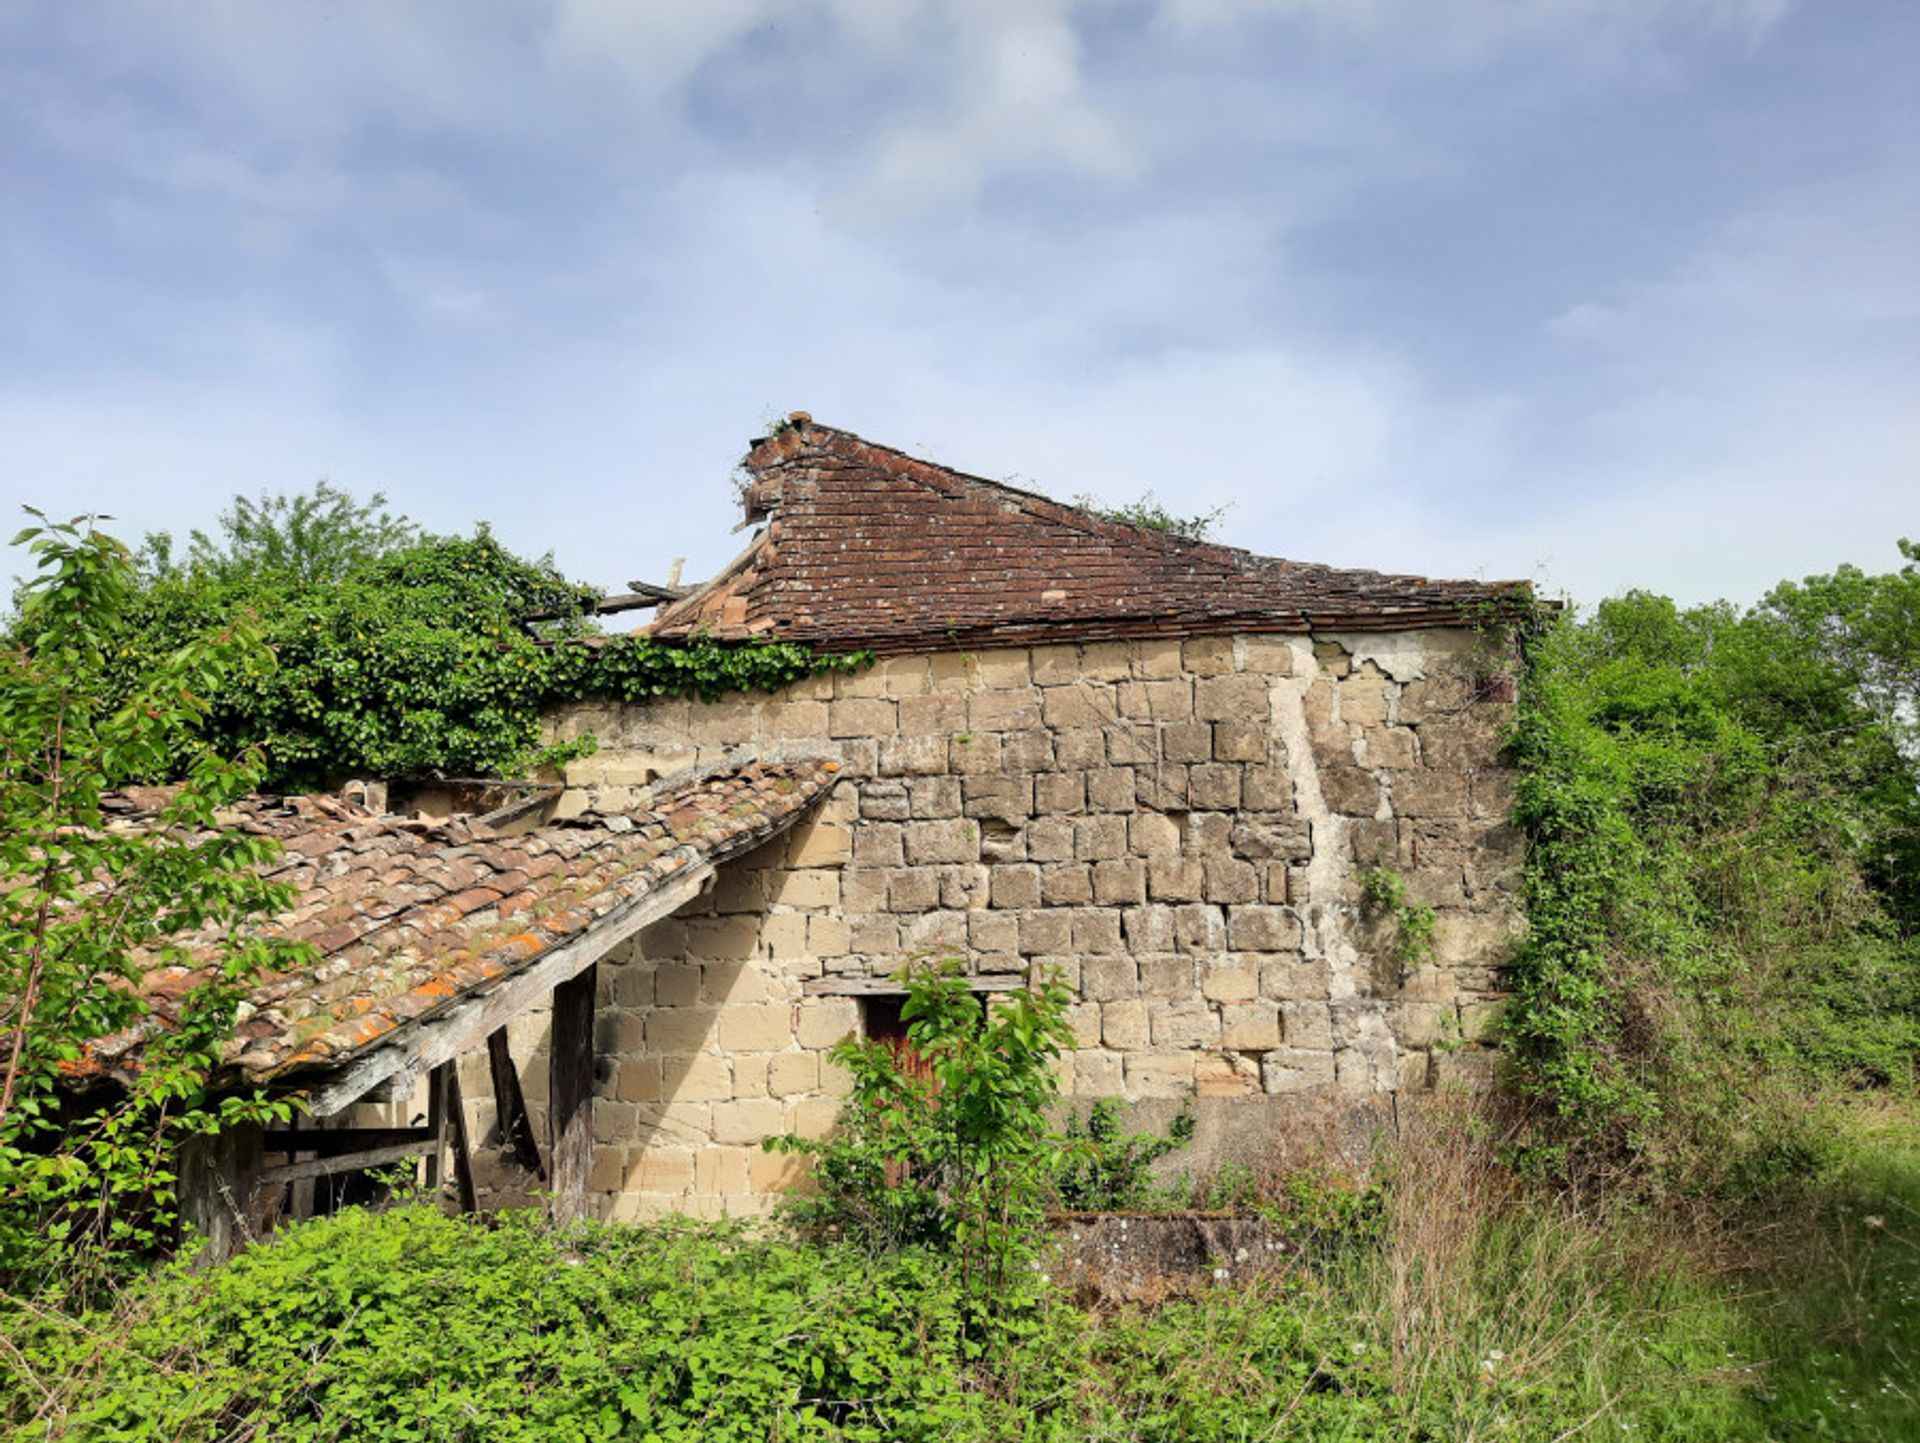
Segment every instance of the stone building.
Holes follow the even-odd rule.
[[[314,967],[255,986],[225,1060],[236,1083],[300,1092],[310,1109],[294,1129],[223,1134],[186,1161],[186,1205],[217,1247],[338,1196],[364,1168],[419,1157],[470,1206],[548,1192],[563,1215],[752,1214],[796,1180],[794,1159],[762,1150],[769,1135],[828,1131],[845,1084],[827,1054],[847,1034],[899,1035],[900,970],[916,958],[958,959],[981,994],[1018,988],[1035,968],[1068,983],[1075,1045],[1059,1062],[1068,1099],[1122,1098],[1154,1123],[1193,1110],[1198,1165],[1258,1148],[1299,1106],[1374,1100],[1483,1070],[1500,968],[1516,927],[1519,850],[1498,739],[1514,685],[1500,616],[1526,602],[1524,585],[1434,581],[1272,559],[1123,523],[910,457],[796,415],[745,458],[751,545],[714,579],[665,603],[649,630],[662,639],[779,637],[874,660],[769,694],[572,707],[550,718],[556,741],[593,733],[600,747],[546,787],[476,817],[399,817],[339,798],[261,799],[240,821],[285,845],[275,872],[297,895],[279,928],[314,945]],[[1397,945],[1399,922],[1362,904],[1369,869],[1391,872],[1435,920],[1430,952],[1411,958]],[[98,1045],[75,1071],[80,1084],[136,1067],[146,1025]],[[193,972],[162,965],[147,975],[159,1026]]]
[[[600,964],[592,1195],[602,1214],[755,1212],[792,1181],[793,1160],[761,1149],[767,1135],[828,1129],[842,1081],[824,1054],[843,1035],[898,1028],[897,972],[913,958],[961,958],[982,992],[1018,985],[1029,966],[1057,973],[1073,989],[1075,1048],[1060,1064],[1068,1097],[1124,1097],[1159,1118],[1193,1107],[1201,1159],[1258,1142],[1303,1097],[1417,1090],[1482,1067],[1499,969],[1517,923],[1518,838],[1507,822],[1511,781],[1497,737],[1513,694],[1512,659],[1489,620],[1525,597],[1525,585],[1438,581],[1283,561],[1133,526],[913,458],[797,415],[744,459],[752,543],[722,574],[662,609],[653,636],[777,637],[876,656],[867,670],[806,681],[771,696],[574,707],[552,719],[556,738],[595,734],[600,751],[568,767],[560,811],[619,812],[662,775],[745,760],[832,756],[842,778],[805,821],[724,868],[711,892],[641,932]],[[1436,917],[1431,956],[1410,967],[1398,959],[1393,922],[1362,907],[1360,877],[1371,867],[1393,871]],[[524,1045],[539,1048],[539,1018],[527,1017]]]

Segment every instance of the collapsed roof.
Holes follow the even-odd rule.
[[[1529,596],[1526,582],[1441,581],[1272,558],[1135,525],[918,459],[797,414],[774,434],[757,442],[745,459],[747,518],[764,524],[746,551],[714,579],[663,608],[647,631],[661,639],[773,637],[832,651],[868,648],[884,654],[1051,641],[1309,630],[1373,630],[1471,623]]]

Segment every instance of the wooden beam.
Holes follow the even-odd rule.
[[[262,1169],[259,1175],[260,1182],[285,1182],[381,1167],[427,1155],[435,1145],[432,1139],[369,1149],[360,1152],[275,1165]]]
[[[263,1149],[270,1153],[312,1153],[323,1156],[331,1156],[412,1142],[425,1142],[430,1138],[427,1129],[419,1127],[393,1127],[269,1132],[263,1137]]]
[[[244,1123],[210,1135],[192,1137],[183,1142],[178,1156],[179,1223],[199,1242],[192,1263],[199,1269],[226,1260],[253,1238],[259,1220],[255,1194],[263,1178],[260,1127]]]
[[[426,1154],[424,1186],[428,1196],[437,1202],[442,1178],[442,1167],[447,1139],[446,1096],[446,1079],[452,1063],[444,1063],[433,1068],[429,1076],[427,1130],[429,1137],[429,1149]]]
[[[547,1173],[526,1106],[519,1076],[511,1055],[507,1028],[501,1027],[490,1034],[487,1040],[490,1068],[499,1129],[503,1142],[513,1153],[520,1166],[544,1183]]]
[[[477,1211],[476,1192],[471,1165],[467,1122],[458,1073],[458,1065],[446,1064],[446,1115],[450,1123],[449,1139],[452,1152],[452,1167],[459,1209],[463,1214]]]
[[[549,1151],[552,1173],[552,1211],[556,1222],[571,1223],[587,1217],[587,1187],[592,1158],[593,1038],[597,967],[592,965],[553,989],[551,1018],[549,1100]]]
[[[729,852],[689,867],[670,884],[613,910],[582,935],[543,954],[533,965],[500,981],[491,988],[462,998],[441,1015],[406,1030],[391,1043],[373,1049],[309,1093],[310,1112],[319,1118],[333,1115],[383,1084],[392,1083],[402,1097],[421,1073],[483,1044],[486,1038],[513,1018],[541,1003],[549,992],[637,932],[698,896],[718,863],[733,854]]]
[[[908,991],[901,978],[890,977],[826,977],[808,980],[801,986],[804,995],[838,996],[903,995]],[[1026,979],[1022,974],[975,974],[964,977],[968,988],[972,992],[1008,992],[1026,988]]]

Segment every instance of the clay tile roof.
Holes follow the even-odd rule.
[[[294,903],[272,923],[277,934],[311,943],[316,955],[309,967],[260,980],[242,1006],[225,1057],[233,1081],[258,1082],[286,1074],[334,1068],[404,1026],[530,967],[551,949],[695,869],[735,855],[786,829],[826,793],[838,771],[838,762],[747,762],[729,770],[669,783],[644,810],[584,816],[509,835],[467,817],[438,822],[372,815],[327,797],[253,799],[222,820],[279,839],[283,852],[268,874],[295,887]],[[97,1042],[73,1072],[78,1084],[136,1067],[143,1040],[176,1016],[179,1000],[201,975],[191,967],[154,965],[143,977],[151,1012],[139,1028]],[[117,801],[115,826],[139,825],[142,800]],[[190,953],[214,939],[187,940]]]
[[[834,650],[865,648],[892,653],[1067,640],[1461,624],[1527,598],[1527,582],[1440,581],[1282,560],[1134,526],[906,455],[797,415],[794,421],[756,444],[746,458],[748,520],[766,522],[747,551],[713,580],[663,609],[647,631],[668,640],[704,632],[724,640],[771,636]]]

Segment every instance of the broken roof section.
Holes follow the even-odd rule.
[[[756,443],[743,463],[752,480],[746,496],[748,520],[766,523],[747,550],[715,579],[662,609],[647,633],[665,639],[778,637],[833,651],[862,648],[894,653],[1053,641],[1324,629],[1368,631],[1483,621],[1488,609],[1520,605],[1531,593],[1526,582],[1443,581],[1287,561],[1136,526],[912,457],[797,414],[777,433]]]
[[[736,757],[727,770],[656,787],[644,808],[611,815],[593,813],[508,836],[471,817],[434,822],[368,814],[327,797],[253,799],[240,810],[244,829],[278,838],[285,851],[269,875],[296,888],[295,905],[274,921],[282,935],[310,943],[318,955],[310,967],[261,980],[243,1004],[225,1058],[230,1081],[282,1083],[309,1091],[316,1115],[326,1116],[382,1083],[404,1082],[475,1044],[636,931],[696,896],[716,865],[784,831],[826,793],[839,768],[832,760],[769,762]],[[165,1025],[200,974],[184,967],[155,967],[144,978],[151,1011],[142,1027],[97,1042],[75,1072],[99,1078],[137,1066],[140,1045],[154,1025]]]

